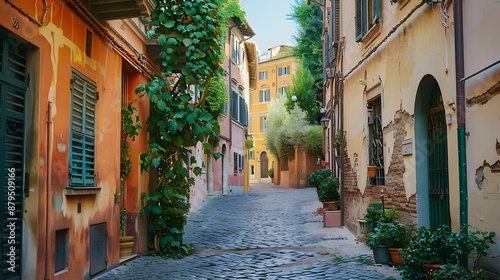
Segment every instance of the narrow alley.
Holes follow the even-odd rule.
[[[374,264],[371,251],[365,244],[357,244],[353,235],[346,228],[323,228],[322,216],[315,216],[311,213],[321,205],[317,198],[316,189],[291,189],[268,184],[252,185],[249,193],[239,196],[209,199],[200,207],[189,214],[184,239],[185,243],[193,243],[196,253],[183,259],[167,259],[157,256],[144,256],[97,276],[95,279],[103,280],[118,279],[122,280],[151,279],[283,279],[400,279],[397,269],[384,265]]]

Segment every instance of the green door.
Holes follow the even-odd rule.
[[[0,211],[1,219],[3,223],[3,233],[1,239],[1,266],[2,270],[0,279],[21,279],[22,253],[22,231],[24,188],[24,131],[25,97],[27,81],[26,58],[26,48],[16,40],[12,40],[12,34],[7,36],[0,32],[0,163],[1,181],[0,185],[3,189],[0,195],[4,211]]]
[[[449,183],[448,170],[447,137],[447,127],[445,113],[440,90],[437,86],[433,87],[429,103],[427,121],[428,137],[427,149],[429,168],[429,203],[430,229],[435,229],[442,225],[450,225]]]

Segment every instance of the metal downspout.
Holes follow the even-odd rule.
[[[463,0],[459,0],[453,2],[454,10],[454,18],[455,56],[456,80],[457,119],[458,152],[458,161],[460,200],[460,222],[461,228],[468,223],[468,205],[467,182],[466,147],[466,135],[465,102],[465,84],[461,81],[464,77],[464,54],[463,31]]]
[[[341,198],[340,202],[341,212],[341,226],[345,226],[345,211],[344,206],[345,202],[344,181],[345,174],[344,173],[344,154],[345,150],[344,145],[344,107],[343,101],[344,89],[344,84],[343,80],[341,80],[339,75],[339,104],[340,131],[341,135],[340,148],[340,155],[341,159],[340,172],[340,194]]]
[[[47,280],[51,279],[50,274],[50,270],[49,265],[51,258],[50,253],[51,249],[50,242],[50,237],[52,236],[50,231],[49,212],[50,193],[51,187],[51,169],[52,147],[52,102],[48,101],[47,124],[47,134],[46,167],[46,182],[45,205],[45,268],[44,279]]]
[[[229,66],[228,73],[228,86],[229,96],[228,100],[229,100],[227,108],[228,108],[229,124],[229,133],[230,147],[232,147],[232,118],[231,114],[232,110],[232,70],[231,71],[232,65],[232,56],[231,35],[232,35],[231,30],[236,27],[238,26],[234,25],[229,28],[228,34],[229,52],[228,68]]]

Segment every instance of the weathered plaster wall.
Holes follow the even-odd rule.
[[[117,264],[119,257],[118,243],[119,231],[119,208],[114,202],[114,194],[119,190],[120,126],[120,106],[122,58],[108,41],[104,40],[71,9],[61,1],[47,0],[47,14],[43,12],[43,1],[22,1],[16,4],[26,15],[6,3],[0,3],[0,10],[4,13],[0,19],[0,25],[12,32],[12,38],[20,37],[33,45],[30,51],[28,65],[30,80],[27,121],[26,172],[30,174],[29,196],[25,200],[25,207],[23,238],[23,278],[32,279],[43,277],[46,263],[48,263],[49,275],[54,275],[54,240],[55,230],[69,228],[69,255],[68,270],[57,274],[56,279],[81,279],[88,278],[89,270],[89,225],[99,223],[107,223],[107,247],[108,265]],[[75,69],[96,83],[100,96],[96,109],[95,169],[97,186],[102,189],[95,195],[69,196],[64,193],[70,181],[68,172],[70,113],[70,79],[71,69]],[[139,193],[146,190],[147,176],[137,173],[130,194],[135,190],[135,196],[128,197],[131,220],[138,226],[138,220],[134,218],[141,206],[138,197]],[[45,221],[45,212],[47,185],[47,167],[49,163],[51,180],[49,197],[50,231],[46,234]],[[85,56],[85,41],[87,29],[93,32],[92,58]],[[52,103],[52,131],[47,135],[48,101]],[[139,105],[143,122],[147,119],[148,102]],[[141,78],[137,77],[129,83],[130,95],[135,95],[134,90]],[[51,239],[49,257],[46,256],[45,242],[47,234]],[[47,142],[49,138],[53,141],[52,154],[47,155]],[[138,142],[147,141],[144,131]],[[146,146],[136,147],[136,154]],[[12,19],[19,20],[17,28]],[[81,207],[81,214],[77,209],[79,203]],[[36,25],[35,20],[40,22],[41,26]]]
[[[357,225],[357,219],[363,216],[369,201],[376,200],[383,194],[389,207],[393,205],[403,212],[407,223],[415,224],[417,215],[415,195],[417,191],[415,169],[415,139],[413,119],[416,96],[420,82],[424,76],[430,74],[437,80],[442,94],[446,114],[451,114],[453,122],[448,127],[448,157],[450,174],[457,174],[457,168],[455,164],[457,156],[456,135],[456,115],[451,104],[455,102],[455,91],[454,74],[450,69],[450,62],[453,58],[451,45],[453,38],[451,33],[442,27],[443,17],[440,12],[427,5],[423,6],[391,36],[360,66],[356,66],[359,60],[369,53],[407,13],[418,1],[411,1],[405,6],[383,4],[382,20],[380,34],[374,36],[373,42],[354,43],[354,37],[349,28],[342,30],[346,32],[346,44],[344,64],[344,73],[350,73],[344,82],[345,110],[345,129],[347,133],[346,162],[346,210],[347,216],[346,223],[353,232]],[[366,167],[368,163],[368,135],[366,102],[382,95],[382,123],[384,139],[384,154],[386,182],[384,187],[368,185]],[[458,225],[458,186],[456,176],[450,176],[450,200],[453,224]],[[405,139],[413,139],[413,155],[402,156],[401,143]],[[343,14],[354,14],[354,5],[343,5]],[[354,19],[346,18],[343,26],[354,26]],[[360,83],[360,79],[366,81],[366,86]]]
[[[500,218],[498,214],[500,210],[500,146],[498,142],[500,138],[500,72],[500,64],[496,65],[465,81],[466,101],[466,125],[468,134],[466,146],[467,152],[467,176],[469,211],[468,219],[470,224],[483,230],[493,231],[497,232],[496,243],[490,252],[492,257],[496,255],[496,260],[490,257],[482,261],[488,266],[497,267],[497,278],[500,278],[500,274],[498,270],[500,250]],[[491,36],[498,33],[500,6],[495,0],[482,0],[474,3],[468,1],[464,2],[464,23],[465,76],[470,75],[498,60],[500,41],[499,36]]]

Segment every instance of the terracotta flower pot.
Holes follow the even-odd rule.
[[[375,166],[368,166],[367,169],[367,176],[370,178],[375,178],[376,176],[377,167]]]
[[[401,254],[399,254],[399,249],[401,248],[395,248],[389,247],[389,251],[391,256],[391,260],[392,260],[391,264],[396,266],[403,265],[404,263],[403,258]],[[406,248],[403,248],[403,250],[406,250]]]
[[[429,280],[433,279],[432,275],[429,273],[434,270],[439,270],[441,268],[442,264],[424,264],[423,267],[423,269],[425,273],[428,280]]]

